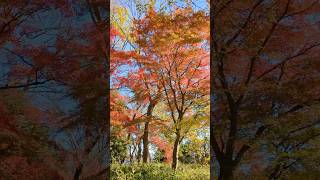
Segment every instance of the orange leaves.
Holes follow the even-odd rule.
[[[117,29],[112,26],[110,28],[110,42],[113,42],[115,37],[120,35],[120,34]]]
[[[129,132],[132,133],[137,131],[136,124],[134,121],[142,116],[139,111],[138,111],[131,109],[127,109],[129,108],[125,106],[128,102],[127,96],[123,96],[117,93],[113,93],[111,99],[110,103],[111,107],[111,125],[114,127],[120,127],[120,129],[124,130],[124,129]]]
[[[111,111],[111,116],[112,118],[111,123],[113,126],[122,125],[129,120],[129,117],[128,116],[124,114],[124,112],[115,111]]]
[[[164,150],[166,159],[165,158],[165,162],[169,163],[170,161],[171,163],[172,157],[172,149],[171,144],[170,144],[165,140],[156,135],[151,137],[150,141],[157,146],[160,150]]]
[[[137,42],[141,48],[145,48],[153,52],[160,53],[170,51],[178,45],[195,44],[200,42],[205,39],[209,36],[209,23],[206,18],[204,14],[200,12],[196,13],[193,12],[189,9],[177,9],[172,15],[162,14],[157,14],[151,9],[145,18],[139,21],[136,21],[135,24],[136,29],[133,35],[136,36]]]
[[[177,8],[172,14],[158,13],[153,10],[149,10],[145,18],[134,22],[135,31],[133,32],[139,49],[149,61],[157,65],[156,67],[146,66],[146,67],[151,74],[156,77],[154,80],[159,82],[160,85],[169,90],[167,96],[171,98],[180,93],[182,94],[193,89],[201,90],[200,87],[206,83],[209,78],[209,52],[205,48],[209,34],[209,24],[208,17],[202,12],[195,12],[189,8],[183,9]],[[142,78],[147,75],[142,72],[142,68],[138,73],[137,78]]]
[[[111,49],[111,61],[115,64],[122,64],[127,63],[125,64],[130,64],[131,59],[138,59],[141,57],[134,51],[120,51]]]
[[[190,10],[186,10],[178,9],[176,14],[172,15],[150,13],[143,19],[135,23],[135,32],[133,33],[136,38],[136,43],[146,52],[155,53],[158,55],[166,55],[171,52],[174,53],[175,49],[180,46],[182,47],[188,45],[195,46],[199,45],[200,42],[204,41],[209,34],[209,23],[206,18],[204,14],[198,13],[194,13]],[[184,16],[181,16],[181,13],[184,13]]]

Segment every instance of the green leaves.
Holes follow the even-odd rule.
[[[178,168],[176,172],[171,169],[167,164],[154,163],[146,164],[133,164],[127,165],[114,163],[111,167],[111,179],[118,180],[126,179],[131,180],[155,180],[159,179],[178,180],[182,179],[191,180],[205,180],[209,179],[209,166],[189,165],[183,164]]]

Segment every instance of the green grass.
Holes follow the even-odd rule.
[[[151,163],[147,164],[132,164],[128,165],[112,164],[111,169],[111,179],[116,180],[210,180],[210,174],[209,165],[203,166],[205,165],[191,164],[179,164],[178,168],[175,173],[170,167],[170,165],[161,163]]]

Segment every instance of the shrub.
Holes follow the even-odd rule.
[[[150,163],[148,164],[112,164],[111,169],[111,179],[116,180],[160,180],[164,179],[169,180],[205,180],[210,179],[209,177],[210,173],[209,166],[205,166],[197,164],[179,164],[179,168],[175,172],[171,169],[169,165],[160,163]]]

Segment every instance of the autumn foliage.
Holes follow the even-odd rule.
[[[320,2],[316,0],[174,0],[155,0],[145,1],[123,0],[111,1],[92,0],[1,0],[0,5],[0,179],[105,179],[118,176],[129,178],[124,172],[132,173],[130,177],[183,177],[185,167],[196,169],[210,165],[211,179],[229,180],[234,179],[317,179],[320,171],[319,141],[320,91],[320,46],[319,23]],[[169,173],[155,174],[162,169],[166,169]],[[196,179],[208,176],[205,172]]]
[[[109,101],[108,96],[109,92],[108,55],[108,42],[109,35],[108,31],[102,32],[101,28],[108,29],[101,20],[100,9],[108,7],[93,1],[41,1],[37,0],[25,1],[0,1],[0,4],[1,68],[0,92],[1,96],[0,102],[1,136],[1,155],[0,176],[11,179],[42,179],[46,178],[57,179],[101,178],[108,176],[108,143],[103,143],[108,141],[108,107],[102,105]],[[77,18],[85,18],[80,23]],[[91,13],[96,13],[89,18]],[[102,149],[106,150],[101,155]],[[105,160],[107,163],[100,163]]]
[[[301,155],[311,150],[318,140],[318,130],[317,125],[319,116],[316,112],[318,108],[319,54],[319,18],[317,18],[319,11],[319,2],[310,0],[303,1],[287,0],[271,1],[254,0],[250,1],[211,1],[211,78],[211,96],[213,100],[211,104],[211,141],[212,149],[211,156],[216,158],[216,163],[212,162],[212,177],[215,165],[221,168],[218,173],[219,179],[232,179],[238,174],[245,174],[239,169],[246,165],[252,176],[261,173],[260,178],[277,179],[283,177],[292,177],[296,174],[305,172],[303,167],[305,163]]]
[[[209,55],[208,51],[209,25],[208,16],[202,11],[196,11],[190,6],[186,8],[175,8],[170,12],[161,12],[154,6],[150,4],[141,18],[135,18],[132,22],[132,30],[120,38],[126,37],[123,41],[129,43],[128,47],[122,49],[114,45],[114,49],[111,53],[111,58],[115,62],[123,62],[122,66],[116,72],[113,80],[115,91],[120,92],[126,96],[125,105],[122,106],[122,115],[116,115],[120,112],[114,112],[113,121],[115,125],[123,124],[122,132],[122,136],[126,135],[131,145],[128,146],[129,151],[133,151],[129,159],[130,163],[140,162],[140,157],[145,163],[155,161],[156,157],[150,157],[150,149],[151,145],[156,147],[156,152],[161,156],[160,160],[167,163],[170,163],[173,169],[177,169],[179,149],[182,141],[193,141],[193,138],[201,138],[196,136],[190,136],[190,133],[197,131],[202,132],[208,125],[208,112],[206,108],[209,104],[204,101],[208,101],[209,89]],[[119,28],[121,22],[116,21],[115,28]]]

